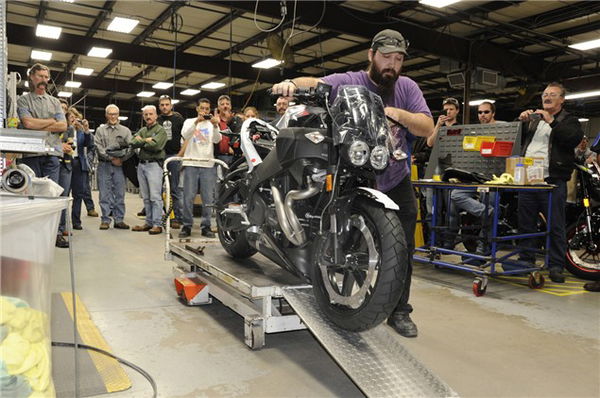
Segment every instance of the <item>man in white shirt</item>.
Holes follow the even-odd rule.
[[[183,226],[179,236],[181,238],[190,237],[193,224],[193,204],[199,185],[202,202],[202,219],[201,224],[202,236],[214,239],[215,235],[211,230],[211,207],[214,202],[216,179],[216,167],[212,161],[204,162],[182,161],[184,183],[183,190]],[[214,159],[214,144],[218,144],[222,138],[218,127],[219,119],[216,114],[211,116],[210,109],[210,100],[201,97],[198,101],[196,109],[199,117],[185,120],[182,130],[182,136],[185,141],[178,155],[182,157],[190,157],[200,159]]]

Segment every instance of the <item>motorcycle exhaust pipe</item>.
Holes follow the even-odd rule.
[[[310,198],[319,192],[319,187],[309,181],[309,188],[305,190],[291,190],[286,196],[285,203],[279,190],[279,189],[272,184],[271,189],[272,195],[274,200],[276,213],[280,223],[282,230],[289,241],[295,245],[299,246],[306,243],[306,237],[302,225],[293,210],[293,202],[296,200],[302,200]]]

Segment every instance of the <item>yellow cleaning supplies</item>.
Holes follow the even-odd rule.
[[[504,173],[499,177],[495,175],[494,174],[492,180],[484,182],[486,183],[484,184],[497,185],[505,185],[514,184],[514,179],[512,175],[508,173]]]

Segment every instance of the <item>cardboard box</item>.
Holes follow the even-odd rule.
[[[525,157],[514,156],[506,158],[506,173],[511,174],[514,178],[514,170],[516,165],[520,163],[524,164],[525,170],[525,184],[530,185],[542,183],[544,182],[543,175],[543,158],[537,158]]]

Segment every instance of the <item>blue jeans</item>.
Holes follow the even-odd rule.
[[[139,162],[137,169],[137,175],[140,186],[140,192],[143,199],[146,216],[145,224],[154,227],[161,227],[162,225],[163,206],[162,193],[162,168],[158,162],[152,161],[154,162],[145,163]]]
[[[60,165],[59,158],[55,156],[37,156],[33,157],[22,158],[17,162],[20,164],[25,164],[31,168],[35,174],[36,177],[49,177],[50,179],[58,184],[59,182],[60,169]]]
[[[72,171],[72,164],[60,163],[59,172],[59,184],[63,189],[61,196],[65,197],[69,197],[71,183]],[[61,215],[58,231],[60,235],[66,228],[66,210],[62,210]]]
[[[201,229],[210,228],[211,224],[211,207],[214,203],[216,179],[216,167],[207,168],[202,167],[187,166],[183,168],[184,182],[183,209],[183,225],[192,229],[193,223],[193,204],[199,185],[202,202],[202,212]]]
[[[480,218],[483,221],[485,215],[486,206],[483,202],[485,199],[485,195],[481,193],[481,197],[477,200],[478,192],[474,190],[468,190],[456,189],[451,191],[450,196],[450,209],[449,224],[451,231],[458,232],[458,215],[460,211],[465,211],[473,216]],[[477,251],[481,253],[486,251],[483,244],[484,231],[482,228],[480,235],[480,239],[478,242]],[[493,193],[489,193],[489,206],[487,206],[488,212],[492,209],[496,194],[492,192]],[[489,226],[492,220],[488,220],[487,225]]]
[[[112,216],[115,223],[122,222],[125,214],[125,204],[124,200],[125,192],[125,177],[121,166],[115,166],[110,162],[100,161],[97,168],[97,173],[101,218],[101,223],[110,223],[110,217]]]
[[[91,196],[89,180],[89,171],[81,171],[80,159],[76,158],[72,160],[73,170],[71,180],[71,188],[73,200],[72,209],[72,222],[74,226],[81,225],[81,221],[80,217],[82,200],[84,202],[88,211],[94,210],[94,204]]]
[[[170,187],[173,211],[175,216],[174,221],[181,222],[183,218],[182,199],[182,193],[179,184],[180,175],[181,163],[180,161],[173,161],[169,163],[168,162],[167,166],[169,173],[169,183]],[[170,155],[166,158],[174,157],[177,155]]]
[[[567,189],[565,181],[548,178],[547,182],[557,186],[552,192],[550,236],[549,259],[548,268],[562,271],[564,267],[567,247],[565,220],[565,212]],[[537,232],[538,213],[541,212],[547,219],[548,199],[547,192],[519,192],[518,199],[519,231],[522,233],[533,233]],[[522,246],[533,248],[538,244],[538,238],[533,239],[526,239],[522,241]],[[520,254],[520,259],[531,262],[535,259],[531,252]]]

